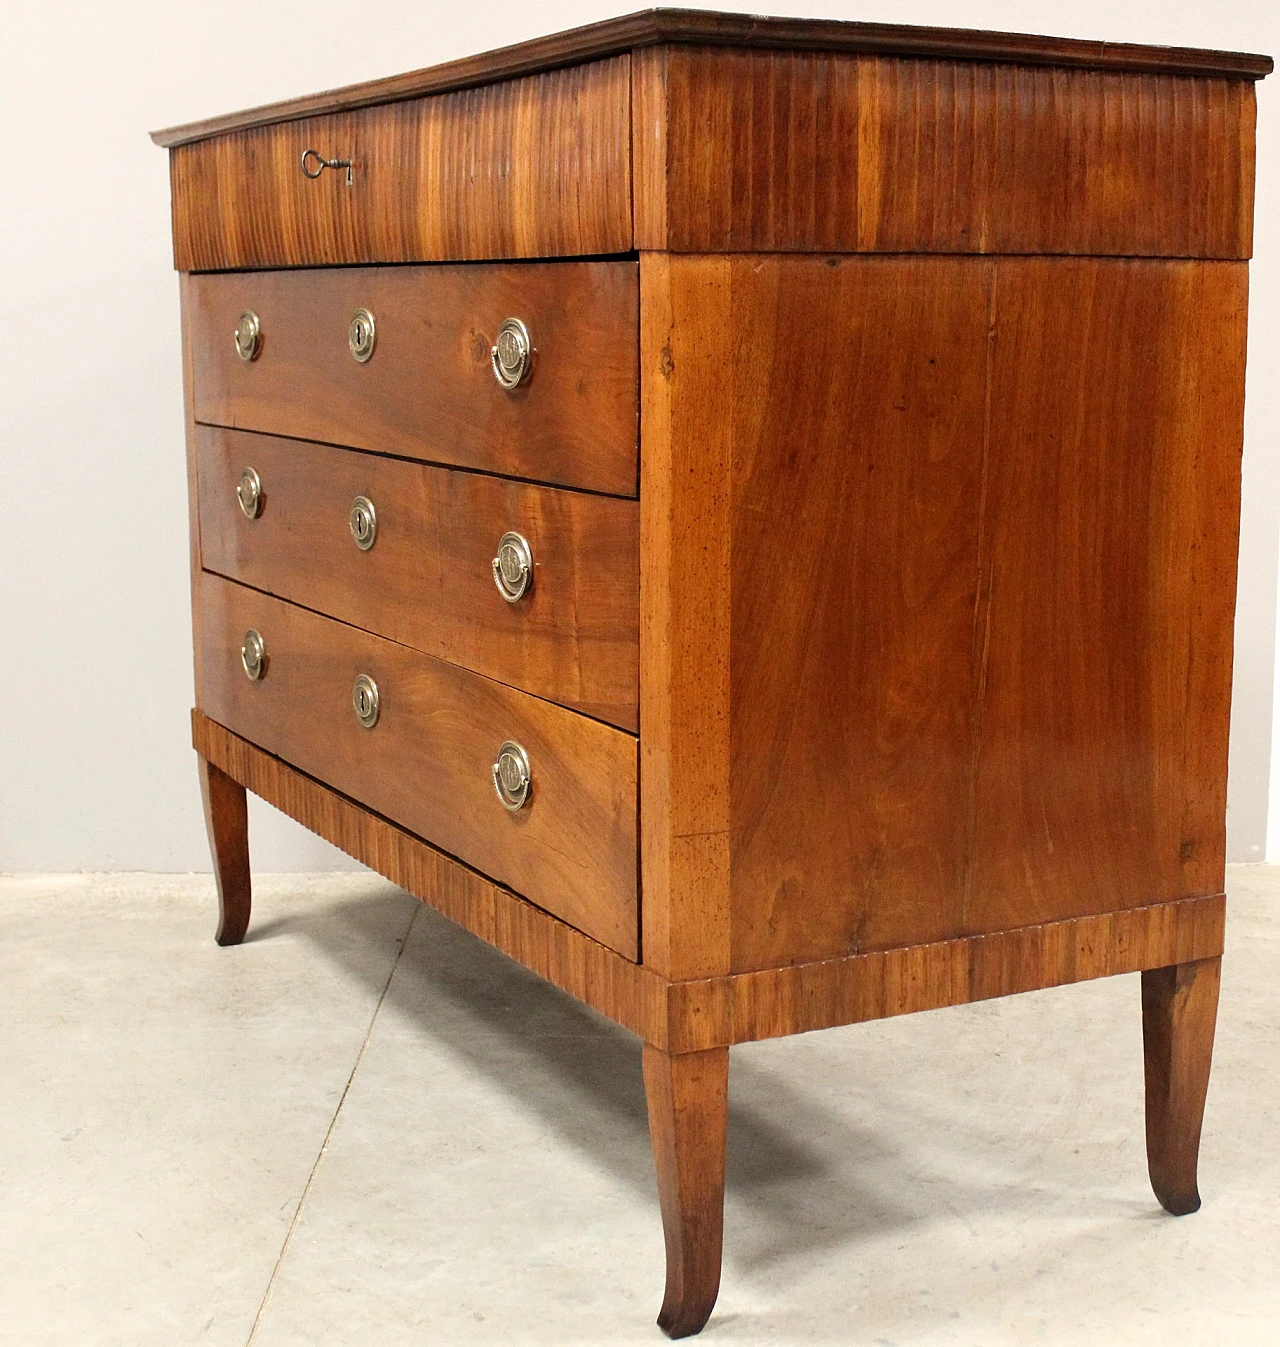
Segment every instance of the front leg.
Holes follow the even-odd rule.
[[[245,788],[203,757],[199,757],[199,774],[205,816],[220,906],[219,922],[215,936],[216,942],[223,947],[242,942],[249,923],[251,907],[251,888],[248,843],[247,801]]]
[[[1142,1004],[1145,1060],[1146,1128],[1149,1173],[1154,1192],[1163,1207],[1176,1216],[1192,1213],[1200,1207],[1197,1179],[1198,1151],[1212,1055],[1220,981],[1220,956],[1147,971],[1142,974]]]
[[[708,1320],[718,1294],[721,1271],[727,1118],[728,1048],[673,1055],[645,1043],[643,1063],[651,1140],[655,1161],[666,1248],[666,1292],[657,1323],[669,1337],[678,1338],[698,1333]]]

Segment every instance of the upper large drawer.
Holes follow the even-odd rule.
[[[171,161],[175,265],[181,270],[604,254],[629,251],[632,247],[630,57],[623,56],[471,89],[257,127],[173,148]],[[309,150],[328,162],[349,161],[350,167],[322,169],[313,179],[303,172],[302,155]],[[308,168],[315,173],[319,158],[309,157]]]
[[[637,494],[638,392],[638,276],[635,262],[600,262],[335,269],[208,274],[191,277],[187,323],[196,421],[349,446],[613,494]],[[533,351],[527,374],[513,389],[504,388],[496,378],[490,352],[508,318],[523,322]],[[356,359],[349,340],[354,316],[361,310],[373,316],[372,356]],[[237,346],[237,325],[245,313],[253,314],[259,333],[256,349]]]

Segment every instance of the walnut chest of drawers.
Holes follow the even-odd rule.
[[[255,792],[640,1038],[669,1267],[660,1325],[675,1337],[701,1328],[719,1289],[729,1045],[1118,973],[1141,971],[1150,1179],[1166,1209],[1192,1211],[1223,938],[1224,815],[1253,176],[1254,81],[1272,67],[1261,57],[911,28],[654,11],[404,76],[157,134],[171,154],[174,248],[182,289],[197,689],[194,736],[221,900],[220,943],[240,941],[251,910],[245,790]]]

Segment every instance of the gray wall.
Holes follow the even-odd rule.
[[[192,700],[177,290],[170,264],[167,161],[145,138],[150,128],[416,67],[640,7],[578,0],[450,5],[390,0],[376,6],[343,0],[186,6],[149,0],[24,6],[10,14],[0,52],[0,124],[5,127],[0,243],[6,319],[0,374],[0,467],[6,487],[7,524],[0,532],[0,594],[0,869],[207,869],[187,717]],[[1261,86],[1259,205],[1230,817],[1232,854],[1260,859],[1266,828],[1276,599],[1277,473],[1273,443],[1280,239],[1276,235],[1276,100],[1271,82]],[[1177,8],[1150,0],[863,0],[856,4],[774,4],[777,13],[1029,30],[1085,37],[1277,51],[1280,41],[1275,4],[1233,0]],[[263,805],[253,818],[255,862],[264,869],[328,868],[344,858]]]

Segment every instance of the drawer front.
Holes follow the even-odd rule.
[[[188,294],[194,412],[196,421],[332,443],[629,497],[638,493],[638,275],[636,262],[597,262],[248,272],[192,276]],[[524,323],[533,351],[527,374],[513,389],[504,388],[495,376],[491,353],[503,323],[511,317]],[[372,354],[362,362],[353,355],[350,339],[353,320],[360,309],[373,316]],[[258,336],[252,359],[243,359],[236,340],[242,313],[255,315]]]
[[[628,958],[637,957],[637,740],[632,736],[419,652],[206,573],[199,578],[197,605],[197,693],[200,709],[219,723],[461,859]],[[513,812],[498,799],[492,769],[505,740],[521,745],[530,763],[532,787],[529,803]],[[353,704],[353,686],[360,675],[371,677],[378,690],[378,719],[371,729],[360,723]],[[259,632],[265,647],[265,673],[255,682],[246,675],[241,648],[248,630]]]
[[[597,255],[626,252],[632,248],[630,58],[625,55],[471,89],[256,127],[177,147],[170,153],[175,263],[179,270]],[[351,162],[350,182],[345,168],[320,168],[318,158]]]
[[[632,731],[638,729],[638,502],[532,485],[277,437],[198,425],[195,432],[202,566],[211,570]],[[503,597],[492,568],[502,538],[511,531],[527,541],[533,565],[531,584],[514,602]],[[350,523],[353,504],[360,497],[371,503],[374,529],[367,549],[358,545]],[[239,485],[247,470],[253,474],[244,506]]]

